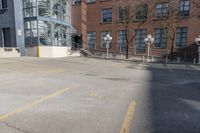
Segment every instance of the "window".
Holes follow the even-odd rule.
[[[147,34],[147,30],[145,29],[138,29],[134,32],[136,33],[135,39],[135,43],[136,49],[145,49],[146,46],[144,40],[146,38]]]
[[[190,1],[188,0],[179,0],[179,4],[178,11],[179,9],[178,14],[178,16],[188,16],[189,15],[190,5]]]
[[[86,0],[86,3],[95,3],[97,1],[95,0]]]
[[[159,18],[164,18],[168,17],[169,8],[169,4],[167,3],[158,3],[156,6],[156,17]]]
[[[159,48],[166,48],[167,46],[167,29],[163,28],[157,28],[159,29],[155,29],[155,36],[154,47]]]
[[[37,15],[37,11],[36,7],[32,8],[25,8],[24,11],[24,15],[25,19],[27,17],[33,17]]]
[[[176,33],[176,47],[179,48],[185,47],[187,43],[187,27],[178,27]]]
[[[118,31],[118,51],[121,53],[126,51],[126,47],[127,43],[126,42],[126,38],[128,34],[125,30],[121,30],[123,31]]]
[[[147,19],[147,16],[148,8],[147,4],[140,4],[142,5],[138,5],[136,11],[137,9],[136,14],[136,20],[143,20]]]
[[[23,7],[25,8],[36,7],[37,5],[37,4],[36,0],[23,0]],[[42,0],[40,0],[40,1],[41,1]],[[44,1],[43,0],[43,2],[44,2]]]
[[[118,16],[118,21],[120,22],[124,22],[127,18],[128,17],[127,14],[127,9],[125,8],[120,7],[119,9]]]
[[[91,49],[95,49],[96,45],[96,32],[88,32],[88,48]]]
[[[35,20],[31,21],[25,21],[24,24],[25,33],[25,37],[37,37],[37,21]]]
[[[112,32],[110,31],[104,31],[106,32],[101,32],[101,48],[106,48],[106,44],[104,40],[104,38],[108,33],[111,37],[112,36]],[[111,43],[110,46],[111,48]]]
[[[102,22],[112,22],[112,9],[102,9]]]
[[[4,9],[8,8],[7,5],[7,0],[0,0],[0,9]]]

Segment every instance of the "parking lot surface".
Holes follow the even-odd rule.
[[[21,58],[7,58],[0,59],[0,133],[200,133],[200,67],[196,65],[172,64],[159,64],[136,62],[131,62],[93,59],[80,57],[60,58],[51,59],[45,58],[39,58],[23,57]]]

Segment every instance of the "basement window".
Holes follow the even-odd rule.
[[[7,4],[7,0],[0,0],[0,14],[2,14],[8,9]]]
[[[7,9],[8,8],[7,5],[7,0],[0,0],[0,9]]]

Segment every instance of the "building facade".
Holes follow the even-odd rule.
[[[70,5],[68,0],[23,0],[24,20],[25,41],[26,46],[36,46],[40,45],[47,46],[69,46],[70,44]]]
[[[71,47],[71,28],[72,30],[71,21],[71,4],[69,0],[0,0],[0,47],[19,47],[22,55],[26,55],[37,56],[44,53],[48,54],[44,56],[50,56],[56,52],[58,53],[63,51],[63,56],[66,55],[66,47]]]
[[[114,54],[125,54],[127,47],[127,39],[129,44],[128,50],[129,56],[135,56],[139,55],[146,56],[147,54],[147,47],[143,39],[150,33],[155,39],[154,44],[151,45],[151,55],[154,56],[163,57],[168,56],[173,53],[175,55],[180,56],[184,58],[197,58],[197,47],[195,44],[194,39],[199,35],[200,31],[200,27],[199,0],[152,0],[154,1],[143,0],[139,3],[138,1],[134,0],[131,1],[135,8],[139,8],[139,10],[134,12],[135,14],[131,16],[134,19],[126,25],[124,19],[126,19],[126,15],[127,11],[123,9],[127,4],[129,0],[126,1],[122,0],[74,0],[72,7],[72,24],[76,29],[80,37],[78,42],[82,42],[83,47],[89,49],[98,53],[103,53],[106,51],[106,47],[105,43],[103,39],[106,34],[110,34],[113,39],[110,48],[110,52]],[[171,10],[175,8],[175,11]],[[125,38],[128,36],[128,39]]]
[[[0,48],[3,47],[16,47],[20,48],[21,54],[24,55],[25,53],[24,35],[23,28],[24,30],[23,19],[23,14],[22,5],[22,1],[18,0],[0,0]]]

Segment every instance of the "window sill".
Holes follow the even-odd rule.
[[[155,21],[166,20],[169,18],[167,17],[155,17],[154,19]]]
[[[191,17],[187,16],[177,16],[176,19],[189,19]]]
[[[160,47],[153,47],[153,49],[167,49],[167,47],[162,47],[164,48]]]
[[[113,0],[99,0],[99,2],[106,2],[111,1]]]
[[[100,22],[100,24],[112,24],[112,22]]]
[[[135,19],[137,20],[133,20],[133,22],[144,22],[148,20],[146,19]]]
[[[0,14],[5,12],[9,9],[7,8],[1,8],[0,10]]]
[[[92,2],[86,2],[86,4],[96,4],[96,1]]]
[[[174,47],[174,49],[183,49],[187,47],[185,46],[181,47]]]

